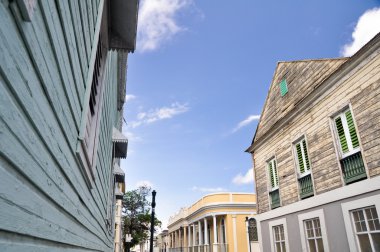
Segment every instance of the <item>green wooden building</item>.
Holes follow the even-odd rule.
[[[115,181],[120,181],[119,174],[114,172],[114,167],[126,156],[127,140],[120,134],[125,93],[127,54],[135,50],[138,0],[0,0],[0,251],[114,251],[114,221]]]

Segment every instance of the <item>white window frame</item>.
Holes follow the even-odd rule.
[[[296,163],[297,168],[298,178],[302,178],[303,177],[311,174],[311,165],[310,158],[308,159],[310,168],[309,169],[308,171],[307,167],[305,153],[304,146],[303,148],[302,141],[305,141],[305,143],[307,147],[307,149],[309,149],[307,145],[306,137],[304,136],[303,136],[293,143],[293,147],[294,155]],[[303,162],[305,171],[304,173],[301,173],[300,169],[300,165],[298,161],[298,154],[296,146],[298,144],[300,144],[302,157]],[[309,152],[308,155],[309,157]]]
[[[356,123],[354,115],[352,110],[350,106],[348,106],[343,109],[337,114],[332,118],[333,122],[333,126],[335,136],[335,140],[336,140],[338,144],[338,148],[340,155],[342,159],[356,153],[360,151],[360,141],[358,131],[356,127]],[[359,146],[355,148],[353,148],[352,141],[349,131],[346,115],[344,114],[348,111],[350,111],[353,119],[354,127],[355,125],[356,134],[359,140]],[[343,154],[343,150],[340,142],[339,135],[337,131],[336,123],[335,120],[339,117],[341,117],[342,125],[344,130],[344,134],[346,139],[348,148],[348,152]]]
[[[269,188],[270,188],[269,192],[272,192],[279,189],[278,169],[278,166],[277,161],[275,157],[271,157],[266,163],[267,168],[269,177],[268,181],[269,183]],[[274,176],[275,169],[273,168],[272,171],[273,174],[271,174],[269,167],[269,165],[271,162],[273,166],[273,162],[277,163],[276,164],[276,168],[277,176]],[[275,185],[276,186],[272,187],[271,179],[271,175],[273,175],[274,181],[275,181]]]
[[[283,225],[284,230],[285,242],[286,251],[289,252],[290,252],[289,245],[289,241],[287,229],[287,225],[286,218],[282,218],[277,220],[271,221],[268,223],[269,227],[270,239],[271,246],[271,250],[272,252],[276,252],[274,244],[275,240],[274,241],[274,236],[273,227],[281,225]]]
[[[307,242],[307,237],[305,231],[305,226],[304,221],[311,219],[313,219],[318,218],[320,223],[321,232],[323,243],[324,250],[325,252],[329,252],[328,240],[327,231],[325,223],[324,213],[323,209],[318,209],[320,210],[317,210],[298,215],[299,226],[301,241],[302,251],[310,251]]]
[[[379,217],[380,215],[380,194],[376,195],[367,197],[341,204],[342,212],[344,220],[346,232],[347,237],[349,246],[351,252],[360,252],[359,243],[356,235],[351,216],[351,211],[354,210],[367,207],[374,206],[376,207],[376,210]]]

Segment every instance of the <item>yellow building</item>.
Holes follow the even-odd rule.
[[[189,207],[180,209],[180,211],[170,218],[168,224],[169,249],[166,251],[173,252],[241,252],[249,251],[254,252],[258,251],[257,236],[257,231],[253,230],[255,238],[251,238],[251,244],[247,241],[249,240],[248,231],[248,224],[247,219],[251,219],[255,223],[254,217],[256,213],[256,195],[251,193],[215,193],[206,195]]]

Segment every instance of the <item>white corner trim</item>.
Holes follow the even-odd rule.
[[[261,223],[259,219],[259,217],[258,219],[256,215],[255,219],[256,218],[257,223],[258,239],[259,243],[260,251],[264,251],[263,248],[263,242],[261,234]]]
[[[259,215],[260,220],[263,221],[268,220],[282,216],[309,209],[337,201],[353,197],[375,191],[380,189],[380,176],[375,177],[367,179],[351,184],[329,191],[291,204],[268,211]]]
[[[236,223],[236,215],[234,215],[232,216],[233,228],[233,232],[234,248],[234,252],[238,252],[237,236]]]
[[[351,217],[350,211],[355,209],[368,207],[371,206],[375,206],[377,211],[378,216],[380,216],[380,195],[373,195],[375,196],[371,196],[364,198],[362,198],[357,200],[344,203],[341,204],[342,212],[344,220],[347,237],[349,246],[351,252],[356,252],[360,251],[357,246],[357,239],[355,236],[353,227]]]
[[[274,245],[274,241],[273,237],[274,237],[273,231],[273,227],[276,226],[283,225],[284,229],[286,251],[290,251],[289,246],[288,233],[287,229],[287,225],[286,218],[276,220],[268,222],[270,236],[271,250],[272,252],[276,252]],[[264,251],[263,249],[262,251]]]
[[[299,226],[301,242],[302,247],[302,251],[308,251],[306,241],[306,237],[304,225],[304,220],[312,219],[315,218],[319,218],[321,230],[324,249],[325,252],[329,252],[329,248],[328,241],[327,231],[325,223],[324,213],[323,209],[318,209],[320,210],[317,210],[298,215]]]

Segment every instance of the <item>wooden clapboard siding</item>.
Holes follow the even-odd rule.
[[[60,1],[39,1],[35,9],[32,22],[23,22],[16,2],[0,1],[0,169],[0,251],[113,251],[113,239],[111,231],[107,229],[106,222],[111,183],[112,169],[112,126],[118,121],[117,100],[117,52],[108,52],[103,111],[101,115],[97,166],[94,170],[95,179],[92,190],[88,187],[75,152],[78,142],[78,136],[81,120],[90,58],[98,15],[99,1],[84,1],[80,0]]]
[[[259,214],[270,210],[268,185],[269,181],[269,175],[267,169],[267,161],[274,155],[277,159],[281,202],[283,206],[290,204],[299,200],[299,194],[295,156],[292,150],[294,142],[302,136],[306,137],[313,181],[315,194],[321,194],[344,185],[339,161],[339,157],[332,129],[331,118],[343,108],[349,104],[351,105],[354,118],[357,127],[361,148],[366,166],[370,177],[378,176],[380,172],[380,163],[378,154],[380,150],[380,99],[380,55],[379,50],[375,50],[371,55],[364,59],[348,73],[338,78],[329,89],[319,95],[307,107],[300,111],[290,120],[280,128],[269,138],[262,140],[255,138],[258,142],[253,155],[255,166],[255,174],[257,190]],[[274,94],[280,99],[279,90],[272,86],[268,95],[265,111],[269,114],[272,105],[274,110],[277,106]],[[277,69],[282,72],[274,74],[279,77],[284,72],[297,72],[301,75],[306,74],[302,69],[290,70],[285,67]],[[261,124],[261,129],[273,127],[272,121],[268,120],[263,117]],[[286,120],[288,108],[284,108],[282,120]],[[293,82],[298,78],[303,79],[303,77],[295,75],[290,77]],[[311,67],[306,62],[302,62],[302,67]],[[294,86],[289,85],[289,93]],[[276,117],[275,112],[271,112],[270,115]],[[303,97],[298,100],[307,99],[309,97]],[[292,69],[292,63],[287,66]],[[307,90],[304,90],[305,94],[309,94]],[[314,71],[320,71],[317,67]]]
[[[77,49],[78,57],[80,61],[83,78],[83,79],[86,80],[88,73],[88,67],[90,55],[89,55],[85,45],[86,45],[85,42],[83,34],[83,26],[80,13],[78,1],[72,0],[69,3],[71,18],[73,22],[73,26],[75,38],[75,42],[77,46]],[[84,82],[83,84],[85,87],[85,80]]]

